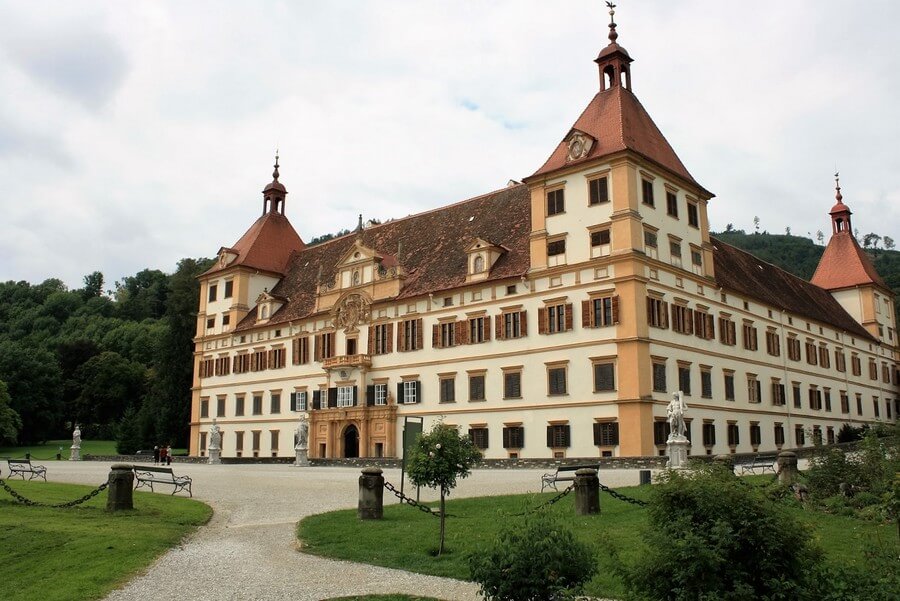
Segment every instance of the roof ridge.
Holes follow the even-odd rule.
[[[723,241],[719,238],[710,235],[710,239],[716,243],[725,245],[743,254],[752,257],[756,262],[763,263],[779,271],[792,278],[821,289],[822,290],[826,290],[809,281],[788,271],[773,263],[764,260],[752,253],[736,246]]]

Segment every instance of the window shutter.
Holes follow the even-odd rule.
[[[393,351],[393,340],[394,324],[390,323],[386,325],[386,334],[385,334],[387,349],[388,354]]]
[[[337,387],[332,387],[327,389],[327,404],[328,408],[337,408]]]
[[[290,392],[290,411],[295,412],[293,411],[297,411],[297,394],[296,392],[292,392],[291,394]]]
[[[375,385],[371,385],[366,387],[366,406],[374,406],[375,402]]]
[[[547,447],[553,448],[553,426],[547,426]]]
[[[763,401],[762,400],[761,387],[761,381],[757,379],[755,383],[756,387],[756,400],[759,402]]]
[[[321,407],[321,390],[314,390],[313,393],[313,409],[318,411]]]
[[[432,332],[432,348],[441,348],[440,324],[434,324]]]
[[[595,422],[593,425],[593,442],[595,446],[601,445],[601,434],[600,436],[601,428],[601,423]]]
[[[590,300],[583,300],[581,304],[582,308],[582,327],[588,328],[594,326],[593,320],[592,301]]]
[[[318,362],[321,361],[322,355],[322,335],[320,334],[315,336],[314,360]]]
[[[468,344],[469,342],[468,320],[462,320],[455,323],[455,339],[456,344]]]
[[[500,340],[504,339],[503,330],[504,317],[502,314],[494,316],[494,323],[495,339]]]
[[[619,295],[613,295],[611,301],[612,323],[617,325],[619,322]]]
[[[654,324],[654,317],[653,300],[649,296],[647,299],[647,318],[648,324]]]
[[[686,318],[685,322],[686,329],[685,333],[691,335],[694,331],[694,309],[686,309]]]
[[[421,381],[415,381],[414,385],[416,393],[416,403],[421,403],[422,401],[421,390]]]
[[[397,345],[398,351],[406,351],[405,330],[405,322],[401,322],[398,324],[397,337]]]
[[[416,349],[423,349],[423,322],[422,317],[416,320],[417,327],[416,328]]]
[[[507,449],[510,448],[510,431],[508,427],[504,427],[502,430],[502,440],[503,448]]]
[[[397,385],[397,396],[396,396],[398,404],[404,404],[405,400],[404,395],[404,382],[398,382]]]
[[[299,355],[300,347],[300,342],[299,338],[292,339],[292,364],[296,365],[300,364],[300,359]]]
[[[358,388],[357,386],[353,386],[352,391],[352,402],[353,406],[358,406]]]
[[[235,373],[240,373],[239,370],[239,356],[235,356],[233,359],[232,364],[232,371]]]
[[[730,342],[732,345],[736,344],[736,326],[735,322],[729,322],[729,334]]]
[[[619,426],[618,422],[615,422],[610,425],[612,431],[611,434],[611,443],[615,445],[619,445]]]
[[[695,312],[693,316],[694,318],[694,330],[699,337],[703,330],[703,326],[705,322],[705,315],[699,312]]]
[[[199,378],[205,378],[206,376],[205,361],[202,359],[200,359],[198,369],[199,367]]]
[[[565,306],[565,330],[569,331],[573,329],[573,304],[568,302]]]
[[[565,447],[569,447],[570,445],[570,432],[571,426],[567,424],[567,425],[564,426],[564,438],[563,442]]]
[[[520,335],[523,337],[527,335],[527,312],[524,310],[519,313],[520,317]]]
[[[368,337],[367,354],[372,355],[376,354],[375,351],[375,340],[376,324],[370,324],[368,330]]]
[[[491,341],[491,325],[489,316],[485,316],[483,325],[484,333],[484,341]]]
[[[546,307],[538,308],[539,316],[539,334],[547,334],[549,330],[549,325],[548,310]]]
[[[714,317],[711,315],[706,315],[705,317],[707,324],[707,334],[706,338],[710,340],[715,339],[714,326],[715,322],[714,321]]]

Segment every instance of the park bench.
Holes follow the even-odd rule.
[[[135,489],[148,485],[152,492],[154,484],[165,484],[173,486],[173,496],[176,492],[183,491],[187,491],[192,498],[191,485],[192,481],[190,477],[186,476],[175,476],[172,469],[167,467],[141,466],[133,466],[135,478]]]
[[[760,454],[749,457],[742,458],[735,462],[735,468],[740,467],[740,473],[743,474],[746,472],[755,473],[755,469],[760,469],[763,474],[767,469],[776,474],[775,465],[777,461],[777,456],[773,454]]]
[[[556,482],[571,481],[575,481],[575,472],[580,469],[591,469],[595,471],[599,470],[599,464],[590,464],[586,465],[559,465],[554,473],[544,473],[541,478],[542,492],[548,487],[557,490]]]
[[[46,467],[39,465],[32,464],[30,459],[14,459],[8,458],[7,460],[11,478],[19,474],[25,480],[25,473],[30,474],[29,480],[33,479],[37,477],[43,478],[46,483]]]

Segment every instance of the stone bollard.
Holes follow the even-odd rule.
[[[591,515],[600,513],[599,487],[599,479],[596,471],[589,468],[584,468],[576,471],[574,484],[576,497],[575,501],[576,515]]]
[[[131,464],[113,464],[109,473],[108,482],[107,511],[133,510],[133,488],[134,476]]]
[[[358,518],[362,520],[373,519],[382,519],[383,515],[383,500],[384,480],[381,469],[377,467],[367,467],[362,470],[362,474],[359,479],[359,487]]]
[[[777,459],[778,481],[784,485],[792,485],[798,480],[798,460],[795,452],[785,451],[779,453]]]
[[[734,461],[732,456],[727,454],[721,454],[715,456],[713,460],[715,465],[720,465],[732,472],[734,472]]]

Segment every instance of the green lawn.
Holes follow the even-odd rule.
[[[479,545],[493,540],[503,524],[520,518],[511,515],[550,499],[553,495],[548,493],[541,495],[521,495],[449,500],[446,511],[459,517],[447,519],[447,552],[439,558],[431,556],[438,544],[439,520],[412,507],[394,504],[385,506],[384,519],[380,521],[359,521],[355,510],[343,510],[307,517],[297,526],[303,552],[460,579],[469,579],[466,556]],[[549,509],[572,528],[578,537],[596,548],[600,571],[586,587],[586,595],[615,597],[625,594],[622,584],[612,571],[613,561],[610,551],[615,550],[623,561],[632,561],[642,552],[643,544],[640,534],[646,523],[646,512],[641,508],[612,498],[602,492],[600,516],[574,516],[574,495],[570,495]],[[793,510],[798,518],[811,525],[819,542],[831,560],[861,565],[866,542],[877,537],[889,541],[896,541],[896,525],[881,525],[845,517],[828,515],[797,509]],[[619,489],[629,496],[647,499],[650,486]]]
[[[324,601],[440,601],[439,599],[422,597],[416,597],[399,594],[395,594],[393,595],[373,595],[357,596],[334,598],[326,600]]]
[[[0,447],[0,457],[24,458],[26,453],[30,453],[33,461],[51,461],[56,459],[57,453],[61,453],[62,460],[68,460],[70,455],[71,439],[66,440],[52,440],[40,445],[36,445],[16,447]],[[83,440],[81,446],[81,455],[97,455],[102,456],[117,455],[116,442],[109,440]],[[186,449],[173,449],[173,455],[186,454]],[[62,447],[61,452],[58,447]]]
[[[146,567],[211,517],[212,509],[199,501],[159,494],[136,492],[134,496],[135,511],[110,513],[105,510],[107,494],[103,492],[82,505],[67,509],[31,507],[15,502],[9,494],[0,488],[0,582],[4,583],[2,598],[7,601],[40,599],[44,601],[67,601],[99,599]],[[6,483],[22,495],[39,502],[56,503],[77,499],[93,489],[89,486],[13,480]]]

